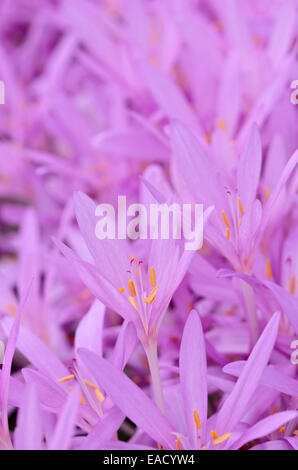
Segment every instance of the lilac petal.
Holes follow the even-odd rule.
[[[122,326],[118,335],[112,357],[112,361],[116,368],[123,370],[125,367],[129,359],[137,344],[137,335],[136,330],[132,322],[127,322],[125,321]]]
[[[293,450],[293,447],[285,440],[274,440],[276,441],[271,441],[265,442],[261,444],[255,446],[249,449],[250,450]]]
[[[99,300],[95,300],[92,305],[90,309],[84,316],[80,322],[77,328],[75,336],[75,347],[76,351],[79,348],[84,347],[102,356],[102,338],[103,326],[105,311],[105,307]]]
[[[288,50],[291,44],[295,30],[296,9],[297,5],[296,0],[289,0],[281,5],[280,9],[277,15],[273,31],[270,40],[268,47],[268,54],[274,65],[276,68],[278,66]]]
[[[140,72],[153,96],[156,101],[167,115],[171,119],[178,119],[193,130],[202,134],[199,125],[198,119],[187,102],[179,89],[172,80],[171,80],[157,68],[145,62],[140,62],[138,65]]]
[[[292,446],[294,450],[298,450],[298,436],[293,436],[295,437],[287,437],[286,439],[288,443]]]
[[[29,383],[26,386],[20,407],[18,412],[17,425],[14,435],[14,448],[17,450],[41,450],[43,437],[42,428],[42,416],[37,393],[34,385]]]
[[[97,380],[97,381],[113,401],[123,412],[128,417],[153,439],[164,447],[171,449],[175,448],[175,442],[173,434],[173,430],[164,416],[152,401],[146,396],[144,392],[140,389],[123,373],[114,367],[111,363],[104,359],[85,349],[79,350],[79,356]]]
[[[248,442],[258,439],[271,433],[280,428],[284,424],[298,416],[298,412],[294,411],[284,411],[267,417],[263,419],[258,422],[245,432],[242,435],[236,442],[234,442],[231,448],[235,450],[240,448]]]
[[[54,434],[48,445],[48,450],[67,450],[70,446],[70,442],[73,435],[79,406],[79,399],[80,391],[78,385],[69,395],[60,415],[58,419]]]
[[[262,147],[258,128],[254,123],[249,133],[243,149],[239,164],[237,176],[237,185],[240,198],[245,211],[256,198],[256,194],[259,182],[262,160]]]
[[[198,140],[185,126],[178,122],[173,122],[171,128],[171,139],[175,164],[196,201],[210,205],[217,204],[220,208],[223,201],[219,190],[220,185],[214,164]],[[210,185],[210,180],[215,183]]]
[[[291,396],[298,396],[298,385],[297,380],[284,374],[280,372],[273,366],[270,365],[265,368],[260,380],[260,384],[266,386],[283,393],[287,394]],[[244,361],[238,361],[226,365],[223,370],[225,373],[230,374],[236,376],[240,376],[242,371],[245,366],[246,362]]]
[[[207,410],[207,374],[206,353],[205,349],[204,336],[200,319],[196,311],[193,310],[189,315],[188,319],[185,326],[182,338],[180,352],[180,380],[183,400],[185,413],[189,434],[189,439],[192,446],[196,449],[197,443],[197,435],[200,434],[203,442],[205,441],[206,432]],[[194,417],[194,412],[198,413],[201,424],[201,430],[198,431]]]
[[[114,407],[106,413],[91,430],[87,437],[82,438],[80,444],[75,447],[76,450],[94,450],[103,449],[105,445],[113,436],[119,429],[121,425],[125,418],[125,416],[118,408]]]
[[[17,347],[28,360],[38,369],[42,371],[46,371],[49,376],[56,380],[67,375],[68,375],[68,370],[53,352],[37,337],[26,328],[22,326],[20,328],[20,334],[17,340]],[[6,335],[9,335],[13,327],[11,318],[4,318],[1,324]]]
[[[20,304],[15,321],[12,324],[11,328],[7,334],[8,337],[1,376],[0,392],[1,402],[1,415],[2,425],[5,433],[9,433],[8,424],[8,418],[7,414],[8,410],[8,399],[10,379],[11,369],[13,358],[19,337],[20,323],[21,319],[21,315],[23,311],[26,304],[27,299],[29,295],[33,280],[31,280],[25,291],[21,300]],[[6,319],[2,320],[5,321]]]
[[[235,385],[233,390],[224,403],[218,414],[217,421],[216,430],[219,435],[232,431],[235,426],[241,418],[244,412],[248,402],[252,396],[258,385],[263,372],[270,357],[277,335],[280,318],[280,313],[276,312],[266,327],[252,351],[240,376]]]

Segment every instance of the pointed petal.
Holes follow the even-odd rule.
[[[91,430],[87,437],[82,438],[82,439],[78,446],[75,447],[76,450],[96,450],[103,449],[105,445],[117,432],[125,418],[125,415],[116,407],[114,407],[106,413]]]
[[[17,450],[41,450],[43,437],[42,428],[42,416],[37,394],[34,385],[30,383],[26,385],[21,405],[20,406],[17,417],[17,426],[14,435],[14,448]]]
[[[103,326],[105,311],[105,306],[99,300],[95,300],[92,305],[90,309],[82,319],[79,324],[76,331],[75,338],[75,347],[76,351],[79,348],[84,347],[102,356],[102,336]]]
[[[104,359],[85,349],[79,350],[79,356],[97,380],[97,381],[113,401],[125,414],[128,417],[153,439],[164,447],[171,449],[175,448],[175,442],[172,429],[168,423],[165,417],[152,401],[147,396],[144,392],[140,389],[123,373],[115,368],[111,363]]]
[[[69,395],[60,415],[58,419],[54,434],[48,446],[48,450],[65,450],[69,449],[71,439],[74,433],[77,416],[79,405],[79,396],[80,392],[79,387],[75,387],[73,391]]]
[[[248,134],[240,159],[237,176],[237,184],[239,195],[245,211],[256,198],[256,194],[259,182],[262,160],[262,148],[259,130],[255,123]]]
[[[276,340],[280,318],[280,313],[276,312],[270,321],[267,325],[251,353],[242,372],[231,393],[225,401],[218,414],[216,428],[216,432],[221,435],[227,432],[231,432],[244,413],[248,402],[252,396],[258,385],[261,377],[269,359]]]
[[[180,352],[180,379],[185,415],[189,432],[190,444],[196,448],[197,444],[197,434],[201,435],[202,442],[204,442],[206,434],[207,410],[207,399],[208,395],[207,388],[207,368],[204,336],[200,319],[197,312],[194,309],[189,315],[188,319],[185,326],[182,338]],[[202,428],[198,431],[194,417],[194,413],[198,414]]]
[[[284,424],[298,416],[298,412],[294,411],[284,411],[267,417],[261,420],[251,427],[248,431],[244,432],[240,438],[235,442],[233,444],[231,448],[235,450],[240,448],[248,442],[258,439],[271,433],[280,428]]]

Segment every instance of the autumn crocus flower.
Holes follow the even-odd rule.
[[[237,170],[236,186],[231,186],[227,175],[221,174],[216,167],[216,163],[211,160],[197,138],[178,122],[172,126],[172,141],[175,163],[195,200],[214,205],[215,209],[206,228],[205,235],[210,244],[225,256],[237,272],[251,273],[253,269],[256,253],[263,235],[280,194],[290,176],[295,169],[298,161],[298,152],[293,154],[283,171],[273,191],[263,209],[260,201],[257,196],[262,160],[262,151],[259,133],[257,126],[252,126],[242,152]],[[252,290],[246,285],[242,284],[244,298],[253,341],[257,339],[259,329]],[[210,180],[218,184],[208,185]]]
[[[192,256],[192,252],[181,252],[177,241],[171,239],[167,240],[157,239],[151,241],[149,256],[146,263],[132,253],[126,240],[97,240],[95,233],[95,205],[85,194],[77,194],[75,200],[77,219],[86,244],[95,262],[95,266],[81,260],[74,255],[71,250],[60,244],[61,249],[64,253],[76,267],[82,280],[94,295],[112,309],[117,311],[123,318],[134,323],[138,336],[146,351],[155,388],[155,397],[163,410],[164,407],[157,363],[157,341],[160,325],[172,296],[184,276]]]
[[[263,419],[244,430],[239,424],[258,386],[261,377],[271,354],[276,338],[280,314],[276,313],[262,334],[233,388],[226,398],[221,408],[216,415],[207,419],[207,392],[206,371],[207,371],[204,340],[201,324],[197,313],[193,311],[190,315],[184,330],[180,352],[180,384],[187,431],[186,435],[173,428],[155,406],[141,390],[122,373],[116,370],[109,362],[86,350],[79,351],[79,356],[92,373],[97,377],[106,393],[120,409],[146,433],[154,440],[166,449],[208,449],[225,448],[236,449],[242,447],[246,442],[262,437],[280,427],[286,422],[298,418],[295,410],[282,412]]]

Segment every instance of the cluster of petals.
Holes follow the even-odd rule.
[[[298,76],[298,0],[0,0],[0,78],[5,101],[0,107],[0,339],[6,347],[0,374],[0,449],[99,450],[298,450],[298,108],[291,99]],[[95,207],[102,202],[117,205],[118,195],[125,195],[129,203],[155,204],[180,203],[204,204],[204,239],[201,249],[187,252],[179,239],[97,239]]]

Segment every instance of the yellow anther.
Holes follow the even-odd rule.
[[[265,264],[266,268],[266,275],[269,280],[273,279],[272,278],[272,267],[271,263],[269,259],[267,259]]]
[[[217,433],[215,433],[217,432],[212,430],[211,429],[210,434],[213,439],[217,439],[218,437]]]
[[[83,380],[86,385],[95,390],[97,387],[97,386],[93,384],[93,383],[86,379]]]
[[[226,237],[228,241],[230,238],[230,230],[228,227],[226,230]]]
[[[291,294],[293,295],[295,294],[296,286],[296,276],[294,275],[292,275],[290,281],[290,287],[289,289]]]
[[[177,450],[181,450],[181,443],[180,438],[177,438],[176,440]]]
[[[276,414],[279,408],[279,405],[275,405],[271,413],[271,415],[272,415]]]
[[[231,433],[226,433],[224,434],[219,437],[214,439],[213,444],[213,445],[217,445],[220,444],[228,439],[231,435]]]
[[[138,258],[133,255],[130,255],[129,257],[131,262],[137,262],[138,260]]]
[[[119,288],[118,291],[122,293],[123,292],[125,291],[125,288]]]
[[[86,300],[92,296],[92,295],[89,289],[85,289],[81,291],[78,296],[74,298],[75,303],[80,304],[81,304]]]
[[[193,410],[194,419],[196,424],[197,429],[200,430],[201,428],[201,424],[199,416],[197,411],[195,410]]]
[[[293,436],[298,436],[298,429],[296,429],[295,431],[294,429]]]
[[[158,443],[158,450],[163,450],[163,446],[162,448],[161,444]]]
[[[104,403],[103,402],[105,399],[104,395],[102,393],[99,388],[100,387],[96,387],[95,390],[96,397],[97,397],[100,403]]]
[[[86,401],[83,395],[81,395],[80,398],[80,404],[82,405],[86,405]]]
[[[72,374],[67,376],[66,376],[59,379],[58,382],[62,383],[65,382],[69,381],[73,379],[74,379],[74,375]]]
[[[231,226],[229,222],[225,213],[225,211],[222,211],[221,213],[225,223],[228,228],[232,227]]]
[[[239,230],[242,222],[242,218],[239,218],[238,223],[238,232]]]
[[[207,135],[203,135],[205,136],[203,137],[205,141],[208,145],[211,143],[211,136],[209,134],[205,134]]]
[[[148,297],[147,297],[142,300],[146,303],[150,303],[151,305],[155,299],[158,287],[159,286],[155,286],[150,293]]]
[[[270,190],[268,186],[267,185],[264,189],[265,199],[268,200],[270,196]]]
[[[10,313],[12,314],[16,314],[17,312],[17,308],[14,304],[10,303],[9,302],[6,306],[6,310]]]
[[[156,285],[156,272],[154,268],[152,266],[150,269],[150,282],[152,287],[155,287]]]
[[[282,426],[279,430],[280,433],[283,433],[285,430],[285,426]]]
[[[244,211],[240,197],[238,197],[238,205],[240,212],[242,216],[244,215]]]
[[[131,296],[130,295],[129,299],[128,299],[132,306],[137,310],[137,306],[135,301],[133,297]]]
[[[226,122],[223,118],[219,118],[218,121],[218,128],[223,131],[226,131],[227,130],[227,126]]]
[[[136,291],[134,283],[132,280],[129,280],[128,285],[129,290],[132,297],[136,297]]]
[[[225,311],[224,312],[225,315],[228,316],[232,315],[237,311],[237,307],[236,306],[232,306],[231,308]]]

